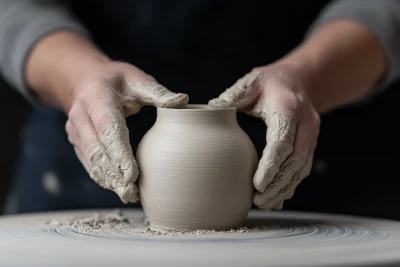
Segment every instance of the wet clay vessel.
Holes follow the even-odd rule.
[[[256,151],[250,139],[238,124],[236,116],[236,108],[215,109],[206,105],[189,105],[184,109],[173,109],[157,108],[157,121],[140,142],[137,152],[137,156],[140,172],[139,183],[141,203],[150,223],[151,228],[156,229],[189,231],[201,229],[222,230],[228,230],[240,227],[244,222],[251,206],[253,189],[252,178],[257,166],[257,156]]]

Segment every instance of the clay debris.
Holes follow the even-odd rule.
[[[85,218],[76,218],[71,220],[63,221],[55,219],[47,222],[48,225],[59,227],[69,227],[75,231],[80,233],[93,234],[106,234],[133,235],[156,236],[173,236],[192,235],[199,236],[204,235],[227,234],[242,234],[252,232],[258,232],[266,229],[262,226],[250,227],[243,227],[226,231],[206,230],[187,231],[155,230],[151,229],[148,220],[144,217],[134,220],[124,216],[121,211],[118,210],[108,214],[103,214],[95,213],[93,216]]]

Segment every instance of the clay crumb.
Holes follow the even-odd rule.
[[[121,211],[117,210],[114,213],[104,214],[95,213],[93,216],[84,218],[76,218],[69,220],[63,220],[53,219],[45,223],[48,225],[58,227],[68,227],[74,231],[80,233],[100,235],[104,234],[116,236],[120,235],[125,236],[133,235],[134,236],[172,236],[193,235],[197,236],[223,234],[241,234],[265,230],[265,226],[243,227],[226,231],[206,230],[186,231],[156,230],[151,229],[148,220],[144,216],[135,220],[125,217]]]

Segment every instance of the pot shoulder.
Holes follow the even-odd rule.
[[[187,155],[196,154],[199,158],[202,154],[207,157],[211,155],[224,157],[223,156],[239,155],[242,157],[249,158],[253,161],[257,159],[256,151],[252,142],[245,132],[237,125],[204,125],[200,124],[192,125],[179,125],[175,124],[167,125],[156,125],[149,130],[140,142],[137,152],[137,157],[149,157],[151,154],[171,156],[174,154]]]

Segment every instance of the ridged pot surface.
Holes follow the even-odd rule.
[[[140,142],[137,152],[137,156],[140,172],[139,183],[141,203],[150,223],[151,228],[156,229],[179,230],[195,230],[202,229],[227,230],[240,227],[244,223],[251,205],[253,189],[252,180],[257,164],[257,158],[256,151],[250,139],[237,123],[235,108],[218,109],[210,108],[205,105],[190,105],[185,109],[171,109],[157,108],[157,121]]]

